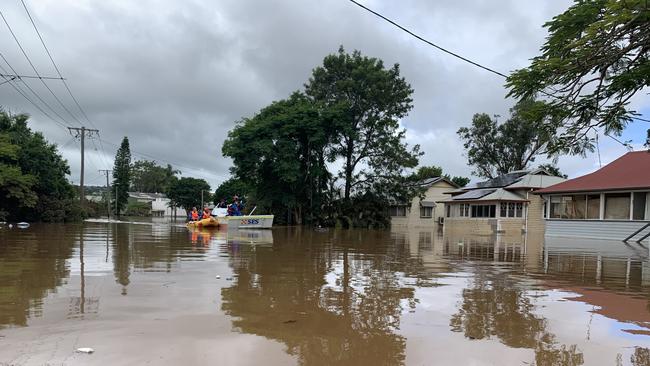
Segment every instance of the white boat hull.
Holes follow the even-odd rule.
[[[232,216],[218,217],[219,224],[225,226],[229,229],[270,229],[273,223],[274,215],[251,215],[249,216]]]

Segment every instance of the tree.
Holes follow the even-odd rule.
[[[229,200],[236,195],[240,197],[245,197],[250,199],[251,192],[252,192],[251,188],[240,179],[233,177],[231,177],[219,185],[215,191],[213,196],[213,200],[215,204],[222,199]]]
[[[344,198],[348,201],[353,189],[371,189],[384,186],[391,186],[404,168],[416,167],[420,154],[418,144],[411,151],[404,141],[405,131],[400,129],[398,120],[406,116],[412,107],[412,96],[413,91],[404,78],[400,77],[400,70],[397,64],[387,70],[381,60],[364,56],[358,51],[349,54],[340,46],[338,53],[326,56],[322,65],[314,69],[311,77],[306,85],[306,93],[323,110],[327,110],[337,116],[334,122],[337,135],[329,149],[330,161],[341,157],[344,162],[343,169],[338,176],[344,180]]]
[[[188,211],[193,207],[200,207],[201,203],[201,195],[202,191],[210,192],[210,185],[205,181],[206,180],[188,177],[182,177],[172,183],[167,193],[168,198],[170,199],[174,207],[181,207]]]
[[[490,179],[514,170],[524,170],[539,156],[545,153],[552,134],[546,128],[547,119],[551,118],[540,112],[544,102],[529,100],[522,100],[510,109],[511,117],[504,123],[499,125],[496,120],[484,113],[474,115],[471,127],[460,128],[457,133],[461,138],[467,151],[468,164],[475,167],[473,174]]]
[[[37,203],[37,195],[31,190],[35,182],[35,177],[28,174],[23,174],[22,170],[16,163],[19,146],[12,144],[8,135],[9,134],[0,134],[0,198],[2,198],[0,208],[0,221],[6,220],[10,213],[9,211],[12,207],[25,208],[31,208]]]
[[[0,110],[0,133],[1,137],[0,170],[0,191],[0,195],[4,195],[0,209],[8,219],[19,221],[41,221],[54,222],[80,219],[83,215],[78,204],[74,201],[75,195],[74,189],[67,179],[70,171],[67,163],[58,152],[56,145],[48,143],[41,133],[31,131],[27,124],[29,116],[25,114],[12,115]]]
[[[160,166],[154,161],[142,160],[138,160],[131,166],[131,187],[132,191],[154,193],[166,192],[173,181],[180,172],[174,169],[169,164],[165,167]]]
[[[410,176],[409,180],[416,182],[419,182],[430,178],[443,177],[451,181],[461,187],[463,187],[469,183],[470,178],[458,176],[451,177],[449,174],[443,174],[443,169],[438,166],[422,166],[417,169],[417,171]]]
[[[116,213],[118,216],[128,202],[128,191],[130,186],[131,176],[131,155],[128,137],[125,136],[122,141],[115,158],[113,173],[113,186],[116,193],[112,207],[116,207]]]
[[[546,163],[547,164],[542,164],[537,167],[540,169],[542,169],[551,174],[555,176],[564,178],[568,178],[568,176],[567,175],[562,173],[559,168],[555,165],[554,164]]]
[[[451,178],[451,181],[458,185],[460,187],[464,187],[470,182],[470,178],[466,177],[459,176],[455,176]]]
[[[545,129],[555,132],[548,146],[551,153],[582,153],[593,149],[593,137],[589,133],[602,127],[606,134],[619,135],[636,114],[629,106],[629,100],[637,93],[650,86],[650,11],[647,0],[612,1],[604,0],[577,1],[566,11],[545,24],[549,34],[539,56],[533,58],[530,66],[513,72],[508,78],[506,85],[510,90],[508,95],[525,99],[541,95],[547,100],[543,103],[545,113],[556,117],[545,121]]]
[[[302,223],[304,215],[311,223],[323,202],[323,193],[327,188],[327,182],[330,176],[326,166],[325,150],[329,143],[333,132],[333,124],[325,112],[319,111],[312,102],[303,94],[296,92],[287,99],[275,102],[264,108],[253,117],[242,120],[228,135],[222,150],[224,155],[233,158],[233,165],[231,171],[236,179],[229,182],[232,186],[219,187],[221,189],[242,189],[254,196],[258,205],[263,206],[283,219],[288,211],[297,223]],[[219,196],[234,194],[223,192]]]

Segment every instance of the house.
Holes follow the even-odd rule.
[[[543,232],[544,228],[543,213],[543,200],[538,196],[530,194],[539,189],[564,181],[566,179],[552,175],[541,169],[529,171],[525,170],[511,172],[492,179],[467,186],[448,193],[451,197],[438,201],[445,204],[445,233],[462,232],[483,235],[491,235],[497,233],[522,233],[530,230]]]
[[[546,236],[582,237],[587,238],[618,240],[642,240],[650,235],[650,153],[646,151],[629,152],[592,173],[554,185],[547,187],[536,192],[546,201]],[[637,235],[631,235],[638,231]]]
[[[138,202],[150,204],[151,211],[151,215],[159,217],[172,216],[177,216],[184,217],[188,214],[181,208],[173,208],[169,206],[170,200],[165,194],[159,193],[128,192],[130,200]]]
[[[425,180],[419,183],[421,187],[426,189],[423,198],[415,197],[410,204],[395,204],[390,206],[391,226],[400,227],[433,227],[440,223],[441,219],[444,215],[443,205],[436,204],[436,202],[446,197],[445,193],[459,187],[455,183],[444,177],[434,177]]]

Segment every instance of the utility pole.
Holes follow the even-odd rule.
[[[87,136],[91,138],[95,134],[99,135],[99,130],[95,129],[88,129],[83,126],[81,127],[68,127],[70,134],[74,137],[80,139],[81,151],[81,160],[80,183],[80,204],[83,209],[84,205],[85,197],[84,194],[84,169],[85,147],[85,137]]]
[[[110,194],[109,179],[109,175],[112,171],[113,170],[104,169],[100,169],[99,172],[105,174],[106,178],[107,196],[107,211],[108,219],[110,222]]]

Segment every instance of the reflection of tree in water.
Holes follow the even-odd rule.
[[[223,311],[237,319],[232,322],[242,332],[261,335],[287,344],[287,352],[298,357],[302,365],[322,364],[325,359],[331,364],[402,364],[405,359],[405,338],[394,333],[399,324],[402,299],[413,299],[413,289],[401,287],[396,273],[385,269],[389,265],[394,266],[397,257],[378,241],[357,242],[355,238],[341,238],[341,248],[327,242],[333,238],[326,233],[303,233],[299,239],[289,238],[293,233],[274,232],[274,247],[239,247],[240,256],[233,258],[232,264],[237,280],[232,287],[222,289]],[[332,276],[333,271],[337,273],[336,284],[327,286],[326,275]]]
[[[131,236],[131,225],[113,224],[112,226],[113,240],[113,258],[114,274],[117,283],[123,285],[122,294],[127,295],[127,287],[130,283],[131,265],[131,254],[130,250]]]
[[[633,366],[645,366],[650,365],[650,349],[646,348],[639,347],[635,347],[635,350],[633,354],[630,359],[631,362]]]
[[[513,282],[509,280],[507,274],[489,274],[484,271],[480,271],[474,275],[472,286],[462,291],[462,301],[458,313],[452,316],[450,323],[451,330],[457,332],[463,332],[467,338],[479,340],[496,337],[505,345],[516,348],[531,348],[535,350],[536,366],[557,365],[580,365],[584,363],[583,354],[577,350],[576,344],[569,346],[556,344],[554,335],[550,334],[546,328],[546,320],[533,313],[534,307],[529,296]]]
[[[52,291],[62,284],[63,280],[69,276],[69,271],[65,263],[72,255],[78,226],[40,225],[31,227],[28,231],[16,231],[8,232],[4,230],[0,237],[0,266],[0,328],[9,325],[26,325],[29,316],[40,313],[43,299]]]

